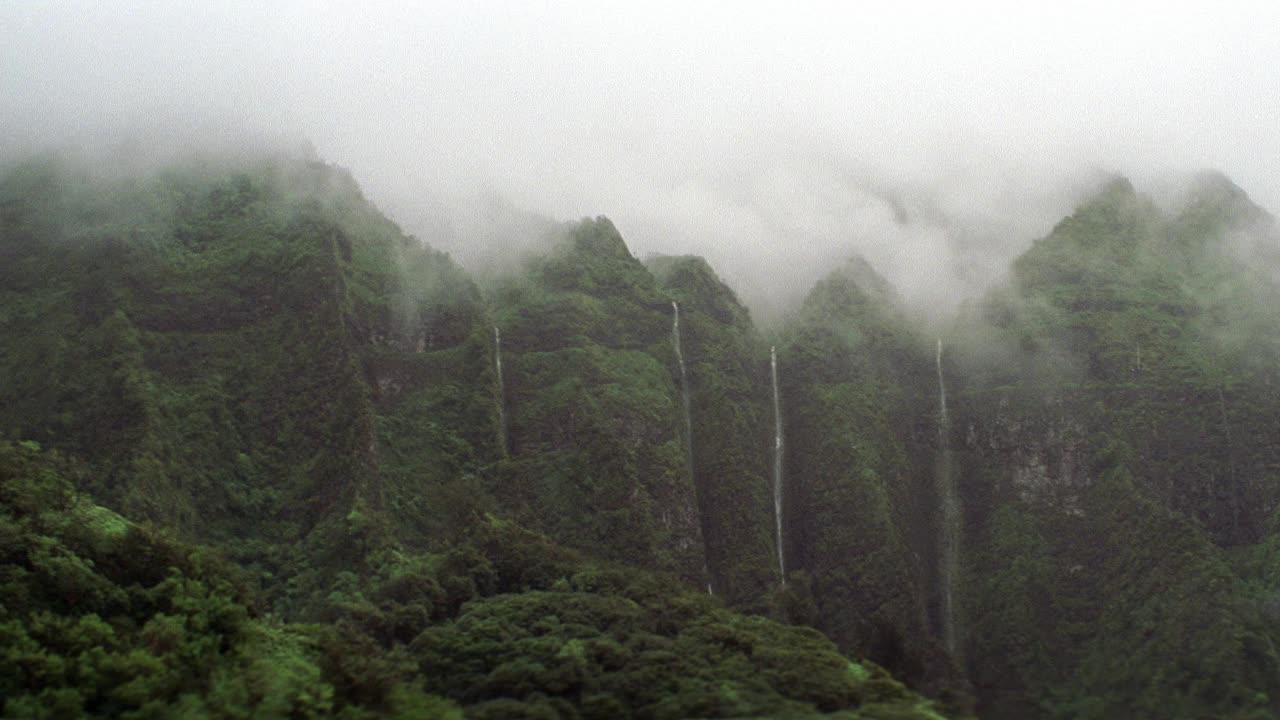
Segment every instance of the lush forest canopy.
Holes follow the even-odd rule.
[[[1223,175],[1203,174],[1172,208],[1115,177],[1011,264],[1005,278],[942,325],[921,320],[864,258],[837,264],[779,324],[760,329],[734,290],[699,256],[635,257],[608,218],[541,228],[515,270],[475,276],[382,216],[347,172],[308,155],[192,156],[156,167],[108,170],[52,152],[3,168],[0,178],[0,691],[5,717],[714,717],[1265,718],[1280,713],[1280,585],[1275,514],[1280,493],[1280,245],[1273,218]]]

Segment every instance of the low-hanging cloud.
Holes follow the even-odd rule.
[[[1276,164],[1280,161],[1280,51],[1271,38],[1280,10],[1262,2],[1186,9],[1160,4],[1087,3],[1046,10],[1014,3],[920,4],[868,9],[853,5],[616,3],[332,4],[315,2],[167,4],[110,2],[0,3],[0,156],[13,157],[48,144],[91,143],[125,133],[144,146],[163,137],[225,138],[227,126],[314,147],[319,156],[350,168],[369,196],[412,233],[472,264],[492,264],[556,221],[603,214],[613,218],[635,252],[702,253],[766,320],[852,252],[861,253],[918,305],[940,313],[978,290],[1110,172],[1153,179],[1213,166],[1227,173],[1264,207],[1280,209]]]

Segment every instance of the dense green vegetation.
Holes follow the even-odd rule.
[[[938,718],[931,706],[872,664],[850,662],[817,632],[738,615],[668,579],[589,561],[511,525],[494,520],[478,524],[443,555],[406,554],[387,547],[370,556],[367,575],[340,572],[310,624],[287,623],[267,612],[244,574],[212,550],[177,543],[159,531],[130,522],[72,489],[85,470],[27,442],[0,444],[0,680],[4,717],[431,718],[495,717],[672,718],[775,714],[878,718]]]
[[[779,348],[779,374],[785,429],[785,544],[795,592],[811,597],[813,616],[805,618],[852,652],[869,653],[918,681],[945,673],[939,662],[927,624],[930,580],[937,522],[931,480],[938,451],[936,385],[928,344],[909,329],[891,288],[864,262],[856,259],[818,283],[789,327]]]
[[[510,458],[495,469],[500,496],[521,523],[545,532],[572,547],[587,549],[607,558],[676,573],[700,586],[706,581],[696,494],[688,470],[670,328],[671,308],[647,270],[628,251],[619,233],[606,218],[579,223],[549,255],[533,260],[525,274],[502,285],[494,295],[495,324],[502,329]]]
[[[959,401],[966,434],[952,439],[961,450],[970,545],[983,549],[972,556],[965,585],[971,674],[990,717],[1268,717],[1277,710],[1276,635],[1263,614],[1267,602],[1243,589],[1262,585],[1247,565],[1233,572],[1230,555],[1257,557],[1251,546],[1267,538],[1276,502],[1277,363],[1273,351],[1278,316],[1265,311],[1277,288],[1266,276],[1269,218],[1223,177],[1201,177],[1183,210],[1165,214],[1122,179],[1113,182],[1015,262],[1009,285],[994,292],[957,325],[964,356],[957,370],[966,391]]]
[[[114,171],[50,154],[0,173],[0,692],[6,717],[798,717],[926,718],[977,712],[986,718],[1262,718],[1280,713],[1276,508],[1280,500],[1280,247],[1272,219],[1222,176],[1201,176],[1179,207],[1161,209],[1123,180],[1112,181],[1012,264],[1007,281],[965,307],[939,340],[908,313],[888,283],[860,259],[833,270],[769,339],[761,336],[735,294],[700,257],[660,257],[641,264],[605,217],[562,227],[559,242],[480,287],[448,257],[403,234],[366,201],[347,173],[309,158],[185,159],[146,173]],[[776,346],[784,435],[783,548],[775,547],[770,346]],[[944,423],[939,382],[951,391]]]
[[[779,581],[775,548],[771,485],[772,411],[762,344],[753,327],[748,312],[703,259],[694,257],[661,257],[648,262],[666,292],[680,305],[682,340],[690,385],[691,469],[697,492],[710,582],[714,591],[728,602],[743,609],[762,610]]]

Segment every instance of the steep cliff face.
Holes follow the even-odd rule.
[[[697,489],[712,590],[734,606],[764,611],[770,594],[780,583],[774,536],[771,465],[773,423],[767,369],[760,363],[763,347],[746,310],[703,259],[694,257],[652,259],[648,264],[660,282],[662,289],[679,303],[682,338],[690,385],[692,473]]]
[[[1273,350],[1280,322],[1265,310],[1275,298],[1276,286],[1266,275],[1274,264],[1261,253],[1275,235],[1265,214],[1219,177],[1198,183],[1185,209],[1167,216],[1137,194],[1126,181],[1116,181],[1017,261],[1009,285],[988,297],[977,311],[960,325],[968,356],[963,378],[974,399],[970,416],[975,434],[994,446],[1021,447],[1055,476],[1074,476],[1077,486],[1086,480],[1081,451],[1095,452],[1119,442],[1133,453],[1133,471],[1139,485],[1175,509],[1201,521],[1220,545],[1256,542],[1276,505],[1274,433],[1276,429],[1276,364],[1262,357]],[[1044,426],[1045,416],[1059,416],[1053,439],[1020,429],[1026,423]],[[1053,454],[1072,467],[1058,467],[1045,453]],[[1036,472],[1022,472],[1023,480],[1034,481]]]
[[[356,485],[370,483],[372,428],[352,339],[342,319],[350,310],[342,267],[352,251],[348,236],[318,210],[275,201],[282,189],[244,173],[207,180],[177,172],[163,186],[101,181],[117,200],[96,205],[97,183],[70,163],[53,162],[24,170],[40,179],[9,178],[5,235],[23,237],[20,245],[9,244],[4,287],[27,312],[10,314],[5,329],[7,374],[6,423],[10,432],[70,448],[112,468],[99,492],[125,511],[184,527],[197,536],[215,531],[197,507],[248,512],[250,521],[280,521],[295,538],[344,495],[349,505]],[[294,461],[314,458],[333,442],[348,460],[326,464],[338,477],[303,479],[269,454],[282,451]],[[254,497],[235,493],[261,468],[277,481]],[[26,201],[26,192],[39,192],[58,209],[52,217],[30,218],[38,205]],[[342,418],[310,403],[346,401],[355,411]],[[189,416],[187,404],[200,407],[199,423],[175,422],[176,416]],[[39,396],[21,392],[25,384],[44,389]],[[252,229],[256,243],[234,242]],[[325,338],[316,353],[310,345],[313,335]],[[189,471],[181,477],[166,471],[178,465]],[[247,366],[264,369],[266,377],[246,373]],[[253,426],[252,435],[234,432],[237,427]],[[371,501],[379,494],[371,485],[365,493]]]
[[[933,713],[872,666],[846,665],[812,634],[725,612],[721,604],[821,629],[844,651],[869,657],[930,691],[953,690],[956,709],[971,690],[989,718],[1262,717],[1280,712],[1276,507],[1280,494],[1280,244],[1272,219],[1222,176],[1201,176],[1178,207],[1164,210],[1117,179],[1014,262],[1007,281],[967,307],[941,339],[923,333],[868,264],[854,260],[818,284],[772,342],[762,341],[735,295],[700,258],[634,259],[614,226],[602,217],[564,228],[562,243],[483,292],[446,257],[405,236],[366,202],[345,172],[302,158],[176,163],[154,176],[111,174],[67,159],[42,158],[0,177],[0,457],[5,475],[0,579],[20,601],[0,607],[0,626],[22,629],[23,646],[70,658],[81,650],[62,635],[101,631],[87,613],[121,616],[112,654],[162,638],[152,654],[186,646],[142,622],[179,593],[162,563],[215,583],[226,573],[128,522],[139,519],[222,551],[267,600],[209,596],[200,601],[233,608],[236,653],[262,651],[257,611],[340,624],[333,634],[293,627],[286,644],[321,691],[374,714],[408,698],[496,713],[518,710],[615,715],[631,705],[689,715],[818,712],[892,698],[900,712]],[[42,704],[27,654],[0,657],[12,692]],[[55,631],[35,619],[47,604],[68,620]],[[126,535],[143,556],[131,559],[112,544]],[[116,689],[84,687],[86,708]],[[94,499],[67,499],[72,479]],[[187,666],[182,675],[198,685],[208,672]],[[498,626],[515,651],[488,642]],[[218,659],[224,668],[246,668],[241,655]]]
[[[1069,514],[1041,505],[1013,502],[999,505],[982,532],[971,535],[966,592],[965,659],[985,717],[1264,717],[1274,712],[1274,636],[1227,561],[1196,524],[1145,496],[1124,470],[1113,470],[1096,477],[1074,497]]]
[[[1227,707],[1271,712],[1272,681],[1256,669],[1274,666],[1273,641],[1254,601],[1241,602],[1248,577],[1233,574],[1224,547],[1250,547],[1264,538],[1276,505],[1277,362],[1264,361],[1245,336],[1271,349],[1277,319],[1261,310],[1275,296],[1267,258],[1270,219],[1223,179],[1209,176],[1195,185],[1184,210],[1164,213],[1122,180],[1112,183],[1015,262],[1009,285],[994,292],[957,324],[959,396],[953,441],[959,450],[967,545],[976,549],[965,568],[966,662],[990,717],[1162,715],[1189,717]],[[1190,658],[1216,657],[1212,674]],[[1132,671],[1142,663],[1161,672]]]
[[[887,284],[859,260],[823,279],[810,294],[798,318],[788,326],[777,352],[785,432],[785,545],[795,593],[811,599],[813,616],[804,618],[853,651],[867,653],[914,677],[946,675],[939,667],[926,611],[937,610],[936,564],[940,509],[933,482],[939,450],[937,388],[929,343],[910,331]]]
[[[494,494],[519,520],[567,544],[604,557],[677,573],[699,587],[706,585],[706,568],[696,492],[689,474],[678,377],[674,371],[670,299],[660,293],[653,277],[631,253],[609,220],[602,218],[573,226],[556,252],[534,260],[522,277],[511,280],[495,294],[495,323],[502,333],[510,457],[495,468]]]
[[[297,555],[336,554],[356,563],[365,538],[380,530],[388,496],[397,510],[414,491],[403,477],[405,432],[396,432],[394,419],[426,385],[440,389],[451,372],[471,387],[482,384],[462,356],[426,368],[443,346],[464,355],[468,333],[482,307],[477,294],[444,257],[426,251],[368,206],[347,174],[318,162],[286,157],[237,164],[189,159],[150,177],[114,176],[71,160],[53,158],[27,164],[2,182],[3,294],[0,425],[6,435],[37,440],[98,467],[92,490],[100,501],[128,515],[177,529],[189,540],[219,543],[271,568],[304,560]],[[463,420],[425,442],[447,447],[455,437],[475,439],[475,423]],[[480,355],[484,344],[472,342],[471,353]]]
[[[597,717],[812,715],[855,711],[934,719],[941,712],[871,663],[851,663],[818,633],[723,609],[774,610],[844,632],[843,649],[907,647],[886,629],[895,614],[852,605],[842,613],[820,567],[806,597],[779,598],[768,468],[771,415],[764,352],[741,305],[703,262],[681,258],[661,273],[665,292],[603,217],[568,228],[560,248],[533,260],[486,298],[450,260],[405,236],[366,202],[346,173],[310,159],[279,157],[247,161],[182,160],[152,175],[110,173],[56,157],[35,161],[0,178],[0,535],[0,630],[12,641],[0,653],[5,713],[115,716],[124,712],[237,714],[362,717],[555,714]],[[879,510],[869,516],[891,535],[890,563],[903,562],[897,531]],[[823,616],[794,611],[817,596]],[[675,329],[675,303],[684,306],[684,329]]]
[[[376,310],[367,314],[369,324],[355,329],[362,339],[361,356],[374,407],[380,477],[384,488],[386,513],[380,515],[393,527],[396,537],[419,548],[440,549],[457,537],[474,517],[496,507],[481,478],[482,470],[500,458],[500,438],[492,372],[490,322],[483,300],[475,284],[446,256],[407,238],[392,246],[397,252],[366,271],[382,302]]]

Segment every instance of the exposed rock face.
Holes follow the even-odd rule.
[[[998,393],[1000,397],[993,405],[989,396],[979,409],[966,405],[964,451],[980,456],[982,464],[1001,469],[994,489],[997,495],[1024,502],[1057,506],[1065,512],[1079,512],[1078,496],[1090,484],[1088,434],[1085,424],[1071,414],[1070,403],[1060,398],[1027,398],[1013,391]]]

